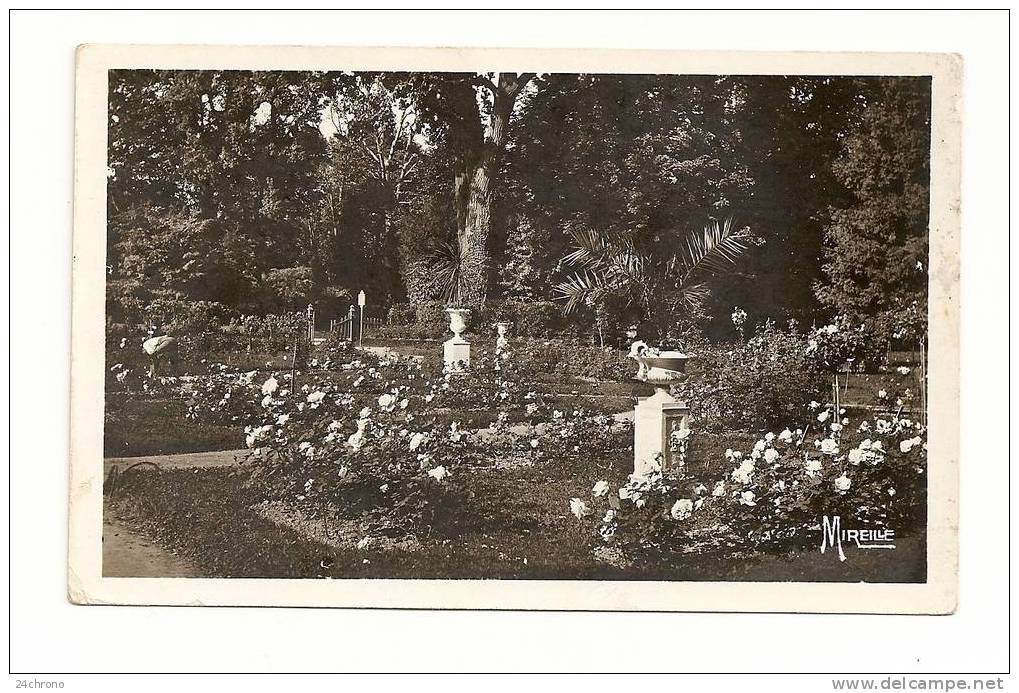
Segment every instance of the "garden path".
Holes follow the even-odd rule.
[[[103,548],[102,569],[104,577],[200,577],[200,572],[188,562],[166,550],[135,530],[129,527],[125,520],[107,509],[104,513],[103,530]]]
[[[118,466],[122,472],[132,465],[140,463],[152,463],[163,469],[224,467],[236,464],[249,452],[246,448],[220,451],[184,453],[165,455],[157,455],[117,458],[113,457],[104,459],[104,475],[114,466]]]

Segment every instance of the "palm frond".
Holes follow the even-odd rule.
[[[703,313],[707,302],[710,297],[710,289],[706,283],[695,283],[684,286],[679,289],[678,300],[679,305],[690,315],[698,315]]]
[[[429,266],[427,270],[427,277],[428,283],[443,301],[449,304],[455,303],[462,294],[464,289],[463,264],[463,255],[458,243],[447,241],[443,241],[438,243],[427,258]]]
[[[685,245],[682,246],[679,261],[683,268],[682,278],[679,283],[680,287],[698,277],[723,274],[732,270],[749,246],[749,234],[743,229],[734,229],[731,217],[721,223],[714,221],[705,226],[701,233],[693,233],[687,236]]]
[[[595,301],[611,289],[606,283],[604,275],[590,272],[586,271],[575,273],[564,280],[554,285],[555,300],[566,300],[564,312],[568,314],[574,310],[580,305],[590,300]]]
[[[577,265],[592,268],[601,261],[608,247],[608,242],[600,232],[592,228],[588,227],[580,229],[570,229],[568,233],[574,243],[572,251],[562,258],[569,265]]]

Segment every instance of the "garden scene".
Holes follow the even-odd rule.
[[[926,578],[927,432],[926,370],[930,83],[926,78],[119,70],[110,72],[105,393],[104,575],[111,576],[924,582]],[[822,552],[827,517],[848,527],[894,533],[894,550],[864,550],[848,541]]]

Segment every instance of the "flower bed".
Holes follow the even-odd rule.
[[[659,561],[666,555],[707,552],[730,555],[804,547],[819,540],[822,516],[841,516],[875,529],[889,528],[900,535],[922,530],[925,524],[926,484],[926,431],[920,424],[897,414],[879,415],[853,423],[849,419],[815,403],[813,421],[803,427],[764,435],[748,450],[726,449],[723,474],[713,465],[699,465],[683,456],[685,440],[674,439],[673,445],[682,463],[675,470],[642,478],[631,477],[618,488],[603,480],[594,483],[588,498],[576,497],[569,500],[570,511],[591,530],[597,544],[612,547],[633,562]]]

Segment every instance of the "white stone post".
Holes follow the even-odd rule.
[[[313,342],[315,335],[316,312],[313,304],[309,303],[306,310],[307,328],[306,326],[307,339],[309,343]]]
[[[655,386],[655,393],[649,397],[639,398],[634,413],[634,477],[646,477],[655,472],[665,471],[675,464],[670,445],[670,433],[677,424],[680,429],[689,429],[689,408],[686,403],[677,400],[669,393],[669,386],[678,380],[685,370],[685,364],[689,357],[679,352],[662,352],[656,355],[648,355],[645,351],[636,357],[642,366],[637,379]]]

